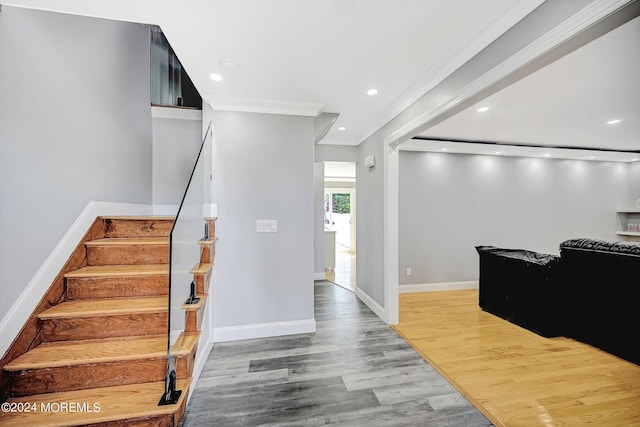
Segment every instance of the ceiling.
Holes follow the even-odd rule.
[[[599,149],[640,151],[640,17],[628,22],[491,96],[423,132],[418,136],[437,139],[469,140],[549,146],[580,147]],[[476,152],[492,154],[500,150],[502,155],[517,153],[542,157],[547,155],[563,157],[629,160],[637,159],[640,154],[593,153],[588,151],[554,150],[508,147],[482,146],[471,147],[464,144],[427,143],[423,141],[412,141],[403,149],[439,151],[446,147],[451,152],[467,149]],[[478,112],[480,107],[489,107],[486,112]],[[613,120],[621,120],[614,124],[606,124]]]
[[[544,0],[143,0],[114,1],[109,0],[0,0],[1,3],[67,13],[160,25],[203,98],[216,109],[316,116],[323,112],[340,113],[338,118],[321,143],[328,144],[357,145],[395,117],[541,4]],[[636,18],[465,110],[421,133],[425,138],[487,141],[524,144],[640,151],[640,20]],[[439,151],[446,147],[432,143],[412,141],[401,145],[401,149]],[[495,153],[494,146],[449,145],[450,151]],[[221,73],[222,81],[211,81],[210,73]],[[528,155],[544,156],[547,152],[529,150]],[[515,155],[524,153],[514,148],[502,151]],[[587,154],[574,151],[574,157],[591,158]],[[623,120],[616,125],[605,125],[611,119]],[[483,114],[475,111],[482,106],[491,108]],[[366,91],[375,88],[378,95],[368,96]],[[638,156],[627,155],[622,161],[629,161]],[[229,60],[235,67],[222,65]]]
[[[1,0],[6,4],[91,16],[159,25],[162,29],[203,98],[215,108],[238,111],[274,112],[314,116],[322,112],[340,113],[339,117],[322,142],[335,144],[356,145],[360,143],[541,4],[543,0],[200,0],[132,0],[126,1],[98,0]],[[208,77],[212,73],[220,73],[224,79],[215,83]],[[374,88],[378,90],[377,96],[367,96],[366,91]],[[224,60],[230,60],[236,67],[221,66]]]

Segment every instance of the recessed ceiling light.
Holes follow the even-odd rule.
[[[442,148],[441,151],[447,151],[447,148]]]
[[[222,76],[219,74],[215,73],[211,73],[209,77],[210,77],[211,80],[216,81],[220,81],[222,80]]]
[[[378,90],[376,89],[370,89],[366,91],[367,95],[372,96],[376,95],[378,94]]]
[[[636,162],[634,161],[639,161],[640,159],[640,158],[635,158],[630,160],[632,161]]]
[[[339,129],[338,130],[342,131],[346,130],[346,127],[342,126],[341,126],[337,128]]]
[[[620,123],[622,121],[619,119],[612,119],[614,120],[607,121],[606,124],[611,125]]]
[[[495,154],[501,154],[501,152],[500,151],[496,151]]]
[[[589,159],[594,159],[597,157],[593,156],[590,156]]]
[[[551,155],[547,153],[548,154],[544,154],[544,157],[548,157]]]
[[[475,110],[478,112],[482,112],[480,113],[488,111],[491,108],[487,107],[482,107]]]

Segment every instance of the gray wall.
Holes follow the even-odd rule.
[[[531,250],[557,254],[559,243],[568,238],[587,237],[615,240],[616,208],[627,202],[628,170],[627,164],[619,163],[434,153],[404,152],[400,152],[399,232],[399,284],[435,283],[478,280],[478,266],[475,245],[490,245]],[[406,267],[412,267],[413,276],[406,276]]]
[[[358,161],[358,146],[350,146],[326,144],[317,144],[315,147],[314,160],[317,162],[331,161],[332,162],[354,162]]]
[[[324,164],[321,162],[314,162],[314,221],[314,273],[319,276],[324,274],[325,258],[324,223]]]
[[[628,164],[629,176],[629,188],[628,205],[627,207],[640,209],[640,205],[636,205],[640,202],[640,162],[634,162]],[[620,207],[625,208],[625,206]]]
[[[149,35],[146,26],[2,6],[0,19],[0,237],[0,319],[6,313],[90,200],[151,203],[151,121],[149,101]]]
[[[154,204],[179,204],[182,198],[203,138],[202,120],[177,119],[171,118],[153,117],[152,121],[153,143],[153,169],[152,199]]]
[[[213,200],[218,206],[216,264],[213,281],[214,293],[214,324],[215,328],[313,319],[314,225],[314,205],[313,118],[265,114],[228,112],[214,112],[213,180],[214,184]],[[257,219],[278,220],[277,233],[256,233]]]
[[[356,169],[357,213],[356,230],[357,247],[356,262],[357,286],[381,306],[384,307],[384,154],[382,142],[371,139],[359,145]],[[364,158],[371,154],[375,155],[376,165],[370,169],[364,166]]]

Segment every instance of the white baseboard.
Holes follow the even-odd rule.
[[[267,323],[246,325],[214,328],[213,333],[213,342],[222,342],[249,339],[308,333],[312,333],[316,331],[316,326],[315,319],[308,319],[296,321]]]
[[[468,289],[478,289],[479,286],[478,281],[461,281],[459,282],[453,282],[431,283],[417,284],[399,285],[399,293],[429,292],[434,291],[459,290]]]
[[[326,274],[323,272],[317,273],[319,272],[314,272],[314,281],[321,280],[326,280]]]
[[[355,287],[355,295],[366,305],[387,324],[389,323],[387,320],[387,316],[384,308],[381,306],[359,287]]]
[[[199,340],[194,366],[192,373],[192,380],[191,391],[195,386],[205,366],[214,343],[213,340],[213,318],[212,314],[213,308],[213,300],[208,300],[205,307],[205,311],[202,321],[202,331]],[[187,403],[189,402],[194,393],[189,393]]]
[[[69,258],[84,235],[93,223],[97,216],[118,215],[152,215],[152,205],[106,202],[97,202],[91,201],[83,210],[24,289],[18,298],[0,322],[0,354],[4,355],[22,328]]]

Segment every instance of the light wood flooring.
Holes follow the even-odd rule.
[[[478,290],[451,291],[407,294],[400,294],[400,322],[395,328],[413,347],[486,415],[497,426],[592,426],[605,427],[640,426],[640,367],[592,347],[566,338],[545,338],[483,311],[478,306]],[[637,339],[637,325],[628,325],[630,329],[629,339]]]
[[[336,250],[336,256],[335,269],[332,271],[326,271],[325,276],[326,280],[338,285],[353,292],[355,291],[356,283],[356,256],[355,252],[349,252],[345,250]]]
[[[326,425],[375,427],[382,426],[479,427],[492,425],[483,415],[401,338],[350,292],[328,282],[315,282],[315,305],[316,333],[215,344],[194,390],[186,411],[185,426],[322,426]]]

